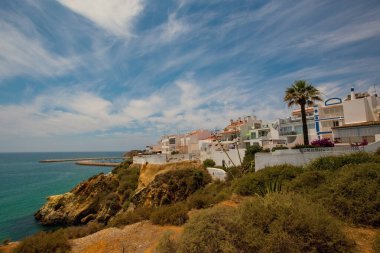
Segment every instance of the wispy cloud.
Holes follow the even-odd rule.
[[[135,18],[140,14],[143,9],[144,5],[142,0],[109,0],[105,1],[101,0],[83,0],[79,1],[73,0],[59,0],[60,3],[75,12],[87,18],[99,26],[118,36],[131,36],[133,32],[132,29],[132,24]]]
[[[14,26],[6,22],[0,21],[0,37],[2,38],[0,41],[0,78],[6,78],[20,75],[37,76],[45,76],[49,77],[61,75],[76,67],[78,60],[76,57],[65,57],[57,55],[47,50],[43,45],[37,36],[29,36],[21,32]]]

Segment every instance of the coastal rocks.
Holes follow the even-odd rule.
[[[145,187],[136,192],[132,198],[132,202],[137,206],[155,207],[169,204],[185,200],[190,195],[211,181],[210,175],[204,169],[196,168],[191,168],[187,169],[183,169],[168,171],[168,172],[156,175],[153,181],[152,181]]]
[[[118,186],[118,181],[116,176],[112,174],[99,174],[81,183],[69,192],[61,195],[51,196],[47,198],[47,203],[39,209],[35,215],[35,218],[43,225],[72,225],[85,224],[93,220],[103,223],[105,223],[121,209],[118,195],[115,193]]]

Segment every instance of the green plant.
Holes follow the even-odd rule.
[[[344,166],[344,165],[353,164],[358,164],[362,163],[373,162],[380,163],[380,157],[376,156],[376,155],[364,152],[356,152],[358,153],[347,154],[339,156],[327,156],[318,158],[313,161],[308,165],[308,169],[313,170],[336,170]]]
[[[277,146],[275,147],[274,147],[270,150],[273,152],[277,150],[286,150],[290,148],[282,146]]]
[[[380,227],[380,164],[372,163],[365,163],[367,164],[352,165],[348,165],[339,170],[334,177],[330,179],[326,185],[318,190],[312,193],[315,199],[319,198],[324,205],[334,214],[349,222],[362,225],[368,225],[376,227]]]
[[[318,148],[316,146],[310,145],[296,144],[298,145],[296,145],[290,149],[296,149],[311,148]]]
[[[63,229],[65,234],[67,235],[68,239],[72,239],[79,238],[92,234],[104,228],[104,225],[96,222],[89,222],[88,224],[80,226],[71,226]]]
[[[187,211],[188,211],[186,204],[182,203],[175,203],[177,204],[166,206],[162,206],[155,209],[153,211],[150,216],[150,221],[154,224],[164,225],[168,224],[173,225],[181,225],[185,223],[188,219]]]
[[[145,207],[139,207],[132,211],[128,211],[121,213],[120,213],[111,219],[108,225],[112,227],[119,227],[132,224],[135,223],[145,220],[149,220],[151,214],[153,210],[153,208]]]
[[[302,168],[290,165],[279,165],[265,168],[254,173],[250,173],[246,175],[239,179],[235,180],[233,187],[235,192],[241,195],[252,195],[257,194],[262,195],[269,191],[277,191],[281,190],[283,184],[288,182],[292,180],[302,173]]]
[[[307,145],[309,144],[308,130],[306,116],[306,106],[312,106],[314,103],[314,101],[322,101],[321,94],[319,90],[312,85],[312,84],[305,80],[296,80],[290,87],[286,89],[284,98],[284,102],[287,102],[288,107],[292,107],[294,105],[299,105],[301,109],[301,113],[303,132],[304,144]]]
[[[188,197],[186,201],[189,209],[200,209],[208,207],[212,205],[220,202],[227,199],[231,194],[230,184],[223,182],[217,181],[207,185],[206,187],[201,189],[197,191],[193,194]]]
[[[246,149],[245,154],[243,161],[243,165],[245,166],[250,164],[255,158],[255,154],[262,151],[262,147],[258,145],[253,145],[251,146],[250,146]]]
[[[69,252],[70,248],[71,248],[66,233],[62,229],[52,232],[39,232],[22,240],[20,244],[17,247],[15,251],[18,253],[42,253],[61,252],[59,253]]]
[[[250,199],[237,208],[227,207],[218,207],[203,210],[190,219],[177,243],[178,247],[177,252],[296,252],[352,252],[353,243],[344,236],[339,225],[322,207],[307,200],[301,196],[292,194],[269,194],[264,197],[258,197]]]
[[[373,249],[375,253],[380,253],[380,233],[378,233],[374,241]]]
[[[165,232],[162,237],[161,237],[157,246],[156,251],[159,253],[172,253],[177,251],[178,246],[176,242],[173,238],[173,233],[171,232]]]
[[[207,159],[203,161],[203,165],[205,168],[210,167],[214,167],[215,165],[215,161],[211,159]]]

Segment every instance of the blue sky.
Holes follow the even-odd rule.
[[[67,151],[124,150],[143,147],[155,141],[162,133],[181,132],[196,128],[221,128],[232,118],[253,114],[266,121],[286,116],[290,111],[282,101],[285,88],[297,79],[307,79],[321,90],[325,97],[345,96],[352,85],[359,91],[367,91],[380,82],[380,2],[376,0],[342,1],[307,0],[303,1],[205,0],[152,1],[142,0],[1,0],[0,5],[0,152],[23,151]]]

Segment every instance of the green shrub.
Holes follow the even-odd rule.
[[[346,221],[356,224],[369,225],[376,227],[380,227],[380,164],[372,163],[365,164],[353,165],[346,166],[337,172],[336,176],[332,178],[325,186],[315,192],[314,198],[319,198],[328,208],[333,214],[337,215]]]
[[[305,171],[305,172],[301,174],[296,178],[289,183],[289,189],[292,191],[299,192],[308,193],[327,183],[329,179],[333,177],[333,172],[329,171]]]
[[[375,253],[380,253],[380,233],[378,234],[377,235],[374,241],[373,249]]]
[[[96,222],[89,222],[88,224],[81,226],[71,226],[63,229],[65,234],[67,235],[68,239],[72,239],[79,238],[92,234],[104,228],[104,225]]]
[[[173,238],[172,235],[174,233],[170,232],[165,232],[163,236],[160,239],[156,249],[157,253],[172,253],[177,251],[178,246],[176,242]]]
[[[225,207],[219,207],[203,210],[193,217],[185,226],[184,231],[178,241],[178,248],[176,252],[291,252],[352,252],[353,244],[345,237],[336,221],[321,207],[308,201],[299,195],[287,194],[270,194],[263,197],[257,197],[247,201],[237,208]]]
[[[375,162],[380,163],[380,157],[377,156],[369,153],[363,152],[356,152],[358,153],[347,154],[340,156],[328,156],[319,158],[311,162],[308,166],[309,169],[314,170],[336,170],[348,164],[358,164],[362,163]]]
[[[224,182],[216,181],[216,182],[208,184],[206,187],[201,189],[197,191],[193,194],[188,197],[187,201],[186,201],[189,209],[200,209],[205,208],[222,201],[228,199],[231,194],[230,184]]]
[[[310,145],[296,144],[298,145],[296,145],[290,149],[296,149],[311,148],[318,148],[316,146]]]
[[[164,225],[168,224],[171,225],[181,225],[185,223],[188,219],[188,215],[187,214],[188,210],[185,203],[178,203],[177,204],[166,206],[162,206],[155,209],[153,211],[150,216],[150,220],[153,224]]]
[[[146,207],[139,207],[132,211],[128,211],[121,213],[117,215],[112,219],[110,221],[108,225],[112,227],[119,227],[132,224],[135,223],[145,220],[149,220],[151,214],[153,210],[152,208]]]
[[[18,253],[45,253],[58,252],[62,253],[65,252],[69,252],[70,248],[71,248],[66,233],[61,229],[53,232],[39,232],[22,240],[20,244],[17,247],[15,251]]]
[[[210,159],[207,159],[203,161],[203,165],[205,168],[210,167],[214,167],[215,165],[216,164],[214,160]]]
[[[262,151],[262,147],[257,145],[253,145],[253,146],[248,147],[245,152],[245,155],[243,161],[243,165],[249,165],[255,158],[255,154]]]
[[[277,146],[275,147],[274,147],[270,150],[273,152],[277,150],[286,150],[290,148],[282,146]]]
[[[290,165],[279,165],[265,168],[254,173],[250,173],[235,181],[233,187],[235,192],[241,195],[252,195],[256,194],[263,195],[269,192],[272,192],[274,184],[277,191],[281,190],[281,186],[288,181],[292,180],[302,173],[302,168]]]

